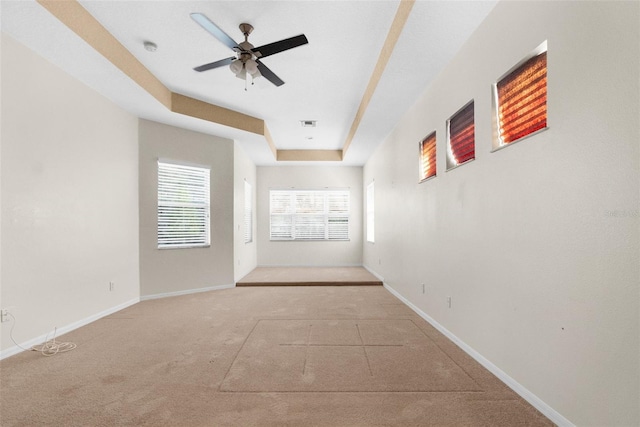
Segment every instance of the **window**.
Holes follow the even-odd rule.
[[[349,202],[350,194],[348,190],[270,190],[270,240],[349,240]]]
[[[367,242],[375,243],[375,238],[374,229],[375,225],[374,220],[374,181],[367,186],[366,197],[366,236]]]
[[[466,105],[453,115],[447,122],[447,138],[448,142],[447,159],[447,170],[454,168],[475,158],[475,137],[474,114],[474,100]]]
[[[253,197],[252,194],[252,188],[251,184],[244,180],[244,242],[248,243],[252,242],[253,221],[252,202]]]
[[[435,131],[420,142],[420,182],[424,181],[432,177],[436,176],[436,133]]]
[[[513,68],[495,84],[493,89],[495,113],[494,123],[497,127],[497,138],[494,142],[494,149],[510,144],[537,131],[547,128],[547,43],[543,42],[529,57]]]
[[[204,247],[210,245],[210,169],[205,167],[198,167],[158,161],[158,248],[179,248]]]

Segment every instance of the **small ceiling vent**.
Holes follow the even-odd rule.
[[[302,127],[308,128],[312,128],[316,127],[316,121],[314,120],[301,120],[301,123]]]

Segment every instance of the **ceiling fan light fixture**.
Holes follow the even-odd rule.
[[[237,76],[244,70],[243,64],[241,60],[237,59],[234,59],[229,66],[230,70]]]
[[[253,76],[257,71],[258,73],[258,69],[256,61],[252,59],[250,59],[245,62],[245,67],[247,72]]]
[[[247,74],[246,69],[242,68],[239,72],[235,74],[236,77],[243,80],[246,80]]]

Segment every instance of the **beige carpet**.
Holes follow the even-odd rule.
[[[340,286],[332,287],[272,287],[238,288],[142,302],[61,337],[78,345],[76,350],[48,358],[31,351],[0,361],[0,426],[61,425],[104,426],[121,425],[178,426],[361,426],[405,425],[422,426],[550,426],[550,422],[473,360],[381,287]]]
[[[236,286],[332,286],[349,285],[382,286],[382,282],[363,267],[258,267],[237,282]]]

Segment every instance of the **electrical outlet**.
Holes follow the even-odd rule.
[[[109,291],[112,292],[115,290],[115,282],[111,281],[109,283]]]
[[[425,294],[425,283],[420,284],[422,285],[422,293]]]
[[[1,323],[8,322],[10,319],[9,313],[9,309],[2,309],[0,312],[0,321]]]
[[[452,306],[452,297],[450,296],[447,297],[448,308],[451,308]]]

